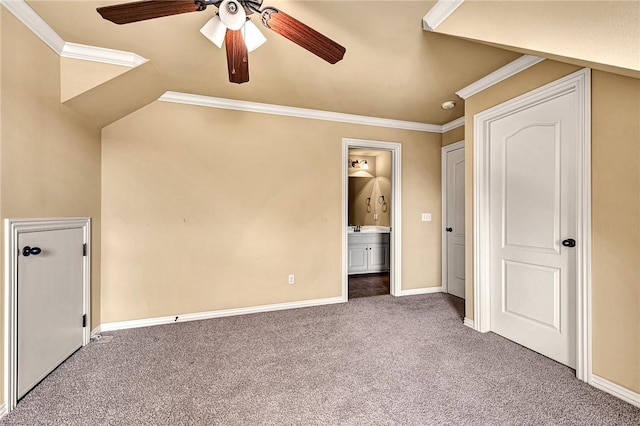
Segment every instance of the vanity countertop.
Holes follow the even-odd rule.
[[[390,227],[380,226],[361,226],[359,232],[356,232],[354,226],[349,226],[348,229],[348,233],[350,234],[367,233],[390,233]]]

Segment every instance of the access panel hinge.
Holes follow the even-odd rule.
[[[85,314],[83,314],[82,321],[82,327],[84,328],[88,325],[86,324],[87,322],[87,315]]]
[[[83,245],[83,256],[87,256],[87,245],[85,242]]]

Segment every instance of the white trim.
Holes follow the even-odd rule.
[[[477,330],[483,332],[491,331],[490,316],[490,286],[489,259],[490,247],[489,224],[489,171],[487,166],[489,159],[489,130],[492,122],[505,116],[541,103],[562,93],[575,92],[579,97],[578,145],[577,150],[578,166],[576,207],[578,236],[580,243],[576,247],[576,299],[577,328],[576,375],[578,379],[589,382],[591,374],[591,255],[591,154],[590,69],[583,69],[477,114],[474,117],[474,175],[473,179],[474,209],[473,213],[474,235],[474,319]]]
[[[130,52],[99,47],[65,42],[60,57],[89,61],[122,66],[133,68],[139,66],[149,60],[134,53]]]
[[[134,53],[98,47],[66,42],[23,0],[0,0],[0,3],[55,52],[62,57],[130,67],[132,68],[147,62],[146,59]]]
[[[633,391],[603,378],[593,374],[591,378],[590,384],[595,387],[620,399],[624,401],[637,407],[640,407],[640,394]]]
[[[442,147],[442,152],[447,152],[447,153],[455,150],[462,149],[465,147],[465,142],[466,141],[463,140],[456,142]]]
[[[445,133],[451,130],[464,126],[465,122],[465,117],[463,116],[442,125],[442,133]]]
[[[346,166],[349,156],[348,152],[349,148],[344,139],[343,140],[341,169],[342,185],[342,199],[341,240],[342,266],[341,264],[342,290],[341,296],[344,303],[348,301],[348,234],[347,230],[348,222],[348,171]]]
[[[578,130],[584,142],[578,151],[578,161],[581,174],[578,178],[578,198],[576,207],[578,218],[578,229],[579,237],[584,243],[577,253],[576,260],[577,300],[576,308],[578,317],[577,326],[577,361],[576,370],[578,379],[589,382],[592,377],[592,295],[591,280],[592,276],[591,265],[592,227],[591,219],[592,167],[591,151],[592,147],[591,134],[591,69],[586,68],[573,74],[579,79],[582,79],[581,83],[577,83],[579,96],[581,96]]]
[[[343,303],[342,297],[331,297],[333,298],[316,299],[293,302],[246,307],[186,314],[179,314],[167,316],[125,321],[106,323],[101,324],[101,332],[106,332],[125,329],[144,327],[167,324],[178,322],[185,322],[224,317],[250,314],[262,312],[269,312],[290,309],[324,305],[330,304]]]
[[[90,336],[92,338],[97,335],[101,333],[102,332],[102,328],[101,325],[98,325],[97,327],[92,330],[91,329]]]
[[[464,149],[465,145],[464,139],[452,144],[442,147],[441,152],[441,216],[442,220],[441,227],[442,231],[447,227],[446,221],[447,217],[447,174],[448,176],[447,157],[447,153],[460,149]],[[443,292],[448,293],[448,259],[447,255],[448,251],[447,236],[446,232],[445,232],[441,232],[441,279]]]
[[[398,143],[346,138],[342,139],[343,148],[342,175],[342,194],[343,198],[342,211],[342,274],[343,278],[342,295],[344,301],[348,300],[348,236],[347,232],[348,218],[348,175],[347,166],[348,152],[350,148],[377,149],[391,151],[392,158],[391,195],[391,226],[390,243],[391,247],[390,274],[390,293],[394,296],[400,296],[402,292],[402,276],[401,272],[402,260],[402,197],[402,144]]]
[[[9,11],[46,44],[53,50],[60,55],[63,50],[65,42],[24,0],[0,0],[2,4]]]
[[[401,296],[411,296],[415,295],[428,294],[439,293],[443,292],[443,287],[441,286],[436,286],[434,287],[426,287],[411,289],[401,290],[400,295]]]
[[[464,325],[475,330],[476,330],[475,324],[473,320],[467,317],[465,317],[463,321],[463,325]]]
[[[91,219],[87,217],[79,217],[77,218],[62,218],[12,219],[5,219],[5,250],[4,257],[5,273],[4,282],[5,286],[4,317],[4,394],[8,412],[15,408],[17,401],[17,361],[16,357],[17,345],[17,320],[16,316],[17,302],[16,295],[18,280],[17,262],[18,258],[18,238],[21,233],[82,228],[84,236],[84,242],[87,246],[87,254],[83,259],[83,311],[87,318],[87,325],[84,330],[83,337],[83,346],[90,342],[91,301],[90,295],[91,277]]]
[[[433,31],[453,13],[465,0],[439,0],[428,12],[423,18],[423,30],[428,31]]]
[[[161,101],[207,107],[286,116],[364,125],[436,133],[442,133],[442,126],[431,124],[373,117],[327,111],[247,101],[168,91],[157,100]]]
[[[537,64],[545,59],[545,58],[529,55],[524,55],[517,59],[497,70],[456,92],[457,95],[463,99],[466,99],[504,80]]]
[[[6,403],[2,403],[1,405],[0,403],[0,418],[1,418],[8,414],[7,405]]]

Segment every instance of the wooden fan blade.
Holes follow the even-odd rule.
[[[147,0],[97,8],[97,12],[105,19],[118,24],[124,24],[156,18],[173,15],[204,10],[207,6],[198,1],[190,0]]]
[[[262,12],[262,20],[264,25],[293,42],[330,63],[334,64],[343,59],[346,49],[342,46],[303,23],[281,11],[275,8],[269,7]]]
[[[229,78],[229,82],[241,84],[249,81],[249,75],[248,52],[241,30],[227,30],[225,37],[225,42],[227,57]]]

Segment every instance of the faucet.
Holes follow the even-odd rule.
[[[356,225],[355,227],[354,225],[354,232],[361,232],[361,227],[360,225]]]

